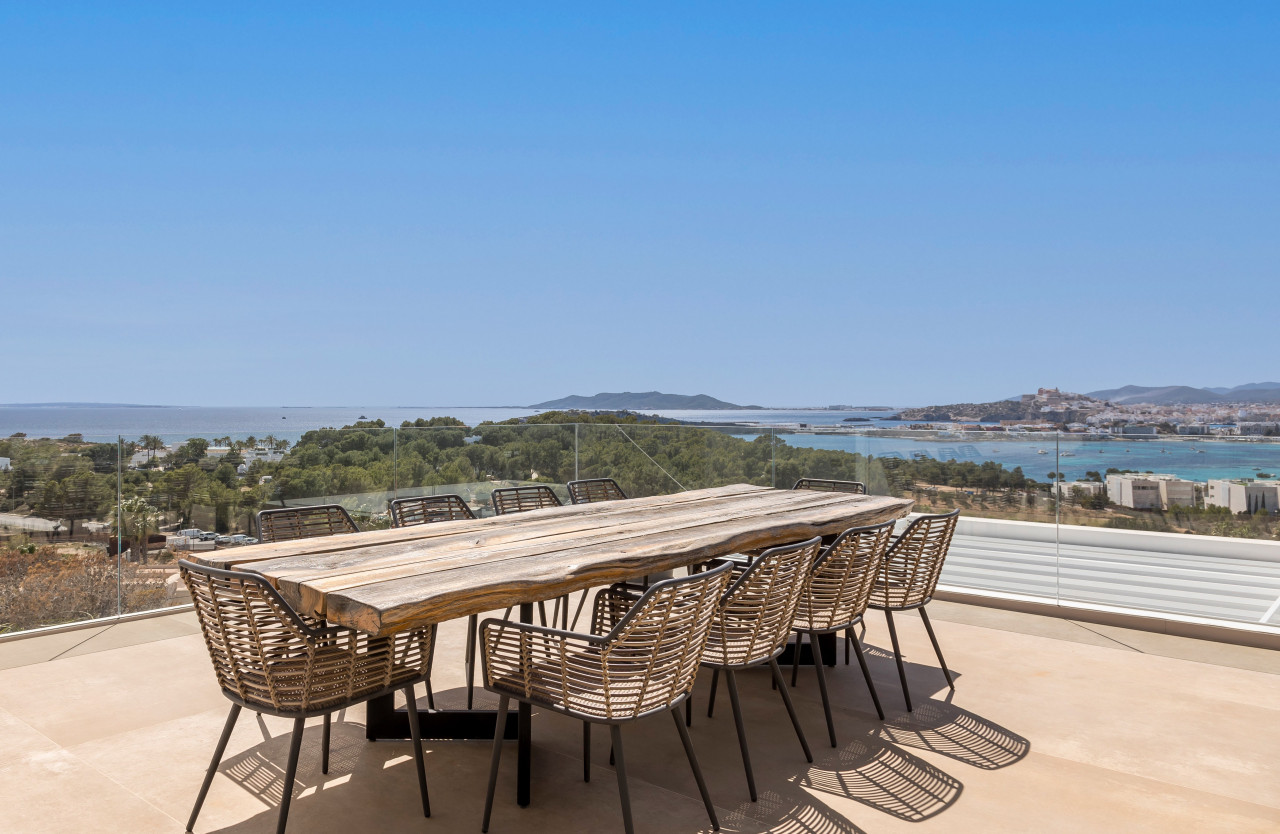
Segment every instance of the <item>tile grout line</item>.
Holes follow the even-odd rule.
[[[1082,623],[1072,620],[1068,620],[1073,624],[1082,629],[1096,635],[1122,646],[1134,652],[1147,654],[1141,650],[1124,642],[1090,628]]]
[[[106,633],[115,627],[116,623],[108,626],[101,631],[96,632],[90,635],[83,640],[71,646],[48,659],[40,662],[51,662],[60,658],[69,652],[87,643],[97,637]]]
[[[52,744],[55,751],[59,751],[71,757],[92,771],[97,772],[118,788],[128,794],[133,796],[155,810],[163,816],[181,825],[181,820],[176,819],[149,800],[115,779],[111,775],[58,742],[44,732],[9,710],[5,710],[13,719]]]
[[[177,819],[148,799],[117,780],[109,773],[64,747],[59,747],[65,752],[92,770],[98,773],[120,789],[138,799],[165,817],[181,825],[185,824],[181,820]]]

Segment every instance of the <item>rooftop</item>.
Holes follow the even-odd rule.
[[[827,747],[818,692],[811,670],[803,669],[795,698],[816,757],[807,765],[764,671],[743,673],[741,685],[761,801],[749,803],[725,693],[712,720],[705,717],[709,681],[698,681],[692,735],[725,831],[743,832],[1174,831],[1272,832],[1280,825],[1280,784],[1274,767],[1280,743],[1280,652],[935,600],[929,607],[958,687],[949,694],[918,619],[900,618],[912,690],[919,703],[914,714],[905,713],[882,617],[869,616],[869,658],[889,719],[877,721],[856,665],[839,665],[831,675],[840,747]],[[192,613],[187,612],[0,643],[0,830],[15,832],[180,832],[227,713]],[[409,742],[365,742],[360,707],[335,721],[331,773],[319,773],[319,721],[305,739],[288,829],[294,832],[479,832],[490,743],[426,741],[433,818],[421,819]],[[608,734],[595,733],[593,779],[582,784],[579,724],[567,718],[543,713],[534,718],[533,805],[523,810],[514,803],[514,756],[504,756],[491,833],[620,831],[617,785],[608,765]],[[242,715],[196,831],[273,832],[289,733],[286,720]],[[633,802],[639,832],[705,832],[708,824],[670,722],[659,718],[624,728]],[[464,621],[444,624],[433,676],[438,705],[461,697]]]

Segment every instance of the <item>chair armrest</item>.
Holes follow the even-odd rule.
[[[486,686],[519,692],[524,696],[550,702],[564,701],[563,694],[584,676],[599,676],[602,663],[602,650],[608,642],[599,636],[497,619],[486,619],[480,626],[483,674]]]

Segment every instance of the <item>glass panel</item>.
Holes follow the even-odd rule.
[[[15,631],[116,614],[120,606],[121,585],[117,569],[115,528],[117,495],[117,464],[121,451],[117,437],[70,434],[59,437],[31,437],[18,433],[0,441],[0,632]],[[153,582],[139,580],[137,568],[128,567],[123,586],[127,601],[156,598]]]
[[[573,475],[575,466],[575,431],[573,425],[553,424],[523,424],[516,418],[502,423],[482,423],[472,430],[465,452],[482,487],[478,488],[473,500],[479,508],[478,516],[493,514],[489,493],[494,489],[531,484],[545,484],[551,486],[563,503],[570,503],[566,485]]]

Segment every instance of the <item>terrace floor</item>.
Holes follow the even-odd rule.
[[[871,665],[889,720],[877,721],[855,662],[831,674],[840,747],[828,747],[813,669],[803,668],[795,698],[817,761],[806,764],[766,671],[744,674],[740,681],[761,800],[749,803],[727,698],[722,688],[714,719],[705,718],[708,679],[698,681],[693,738],[725,831],[747,832],[1152,831],[1275,832],[1280,824],[1280,653],[965,605],[934,602],[930,609],[958,686],[950,698],[918,618],[901,618],[916,712],[905,713],[882,617],[870,617]],[[192,614],[184,613],[0,644],[0,832],[181,832],[226,713]],[[289,830],[295,832],[479,832],[490,742],[426,742],[433,818],[421,818],[409,742],[365,742],[359,707],[334,724],[331,774],[319,773],[319,720],[304,742]],[[608,764],[608,733],[596,732],[591,783],[582,783],[580,724],[558,716],[534,713],[533,805],[523,810],[514,802],[514,743],[506,747],[491,833],[621,831],[616,782]],[[289,723],[244,712],[196,831],[269,832],[275,827]],[[671,722],[661,716],[623,728],[638,832],[698,832],[710,828]],[[433,679],[439,700],[454,700],[461,691],[463,622],[443,626]]]

